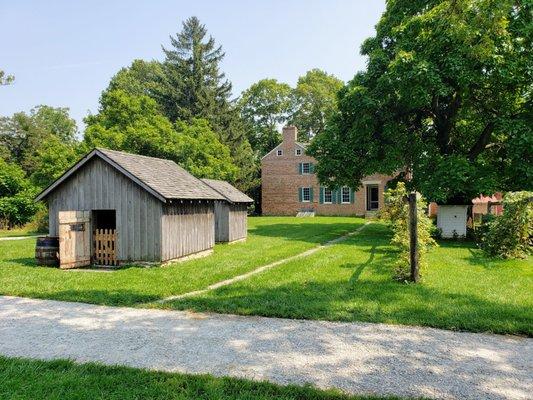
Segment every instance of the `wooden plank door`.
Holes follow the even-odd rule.
[[[91,265],[91,246],[90,211],[59,211],[59,238],[60,268],[66,269],[87,266]]]

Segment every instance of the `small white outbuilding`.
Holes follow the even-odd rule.
[[[438,205],[437,226],[441,229],[443,238],[464,237],[466,236],[466,232],[468,205]]]

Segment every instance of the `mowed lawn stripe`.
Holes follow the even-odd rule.
[[[169,296],[204,288],[214,283],[245,273],[263,265],[297,254],[352,231],[363,225],[364,220],[360,218],[339,217],[296,218],[292,217],[249,217],[249,236],[246,242],[229,245],[223,244],[215,246],[214,254],[204,258],[154,268],[131,267],[107,273],[78,270],[64,271],[52,268],[37,267],[34,260],[35,240],[28,240],[0,242],[0,294],[83,302],[108,305],[126,305],[131,306],[155,301]]]
[[[355,231],[347,233],[347,234],[331,240],[323,244],[300,253],[289,257],[257,268],[244,274],[235,276],[231,278],[209,285],[207,288],[168,297],[158,301],[158,303],[162,303],[166,302],[199,295],[222,287],[227,286],[246,279],[280,265],[297,259],[309,256],[328,246],[341,242],[360,233],[363,228],[371,222],[369,221]]]
[[[273,269],[244,281],[197,296],[161,305],[169,308],[276,317],[341,321],[362,321],[429,326],[447,329],[533,335],[533,265],[531,260],[500,260],[488,259],[470,242],[441,242],[439,247],[432,249],[428,257],[428,267],[422,271],[423,281],[418,285],[395,282],[392,278],[397,252],[389,243],[391,233],[382,223],[374,223],[366,228],[356,237],[330,247],[306,258],[289,262],[281,269]]]

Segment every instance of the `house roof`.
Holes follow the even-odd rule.
[[[202,179],[203,182],[208,185],[219,193],[223,196],[229,201],[233,203],[250,203],[254,201],[248,196],[227,182],[226,181],[209,179]]]
[[[58,179],[37,196],[36,200],[41,200],[45,197],[92,158],[99,157],[131,179],[163,202],[172,199],[207,199],[216,200],[225,199],[222,195],[191,174],[171,160],[162,159],[100,148],[96,148],[89,153],[76,164],[68,170]]]

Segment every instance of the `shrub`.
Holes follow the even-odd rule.
[[[400,281],[407,281],[410,277],[410,254],[409,250],[410,246],[409,227],[409,207],[406,199],[408,194],[404,182],[399,182],[395,188],[388,189],[385,193],[385,206],[380,213],[380,218],[387,221],[390,225],[394,233],[391,241],[400,251],[398,259],[395,265],[394,278]],[[425,255],[430,247],[437,244],[431,236],[435,228],[432,221],[425,212],[426,204],[425,200],[420,197],[417,201],[418,229],[418,248],[419,266],[421,271],[425,268],[426,264]]]
[[[504,213],[500,216],[493,219],[486,224],[485,231],[482,235],[480,246],[490,256],[502,258],[524,258],[531,254],[533,233],[532,219],[533,215],[533,192],[525,191],[508,193],[504,196],[503,203]]]
[[[31,231],[42,233],[48,232],[49,219],[48,216],[48,211],[47,207],[43,204],[41,204],[30,223],[28,225]]]
[[[26,190],[16,194],[16,195],[9,197],[0,197],[0,225],[4,228],[10,229],[16,226],[21,226],[26,224],[32,219],[39,207],[39,204],[34,201],[35,191],[33,190]]]

